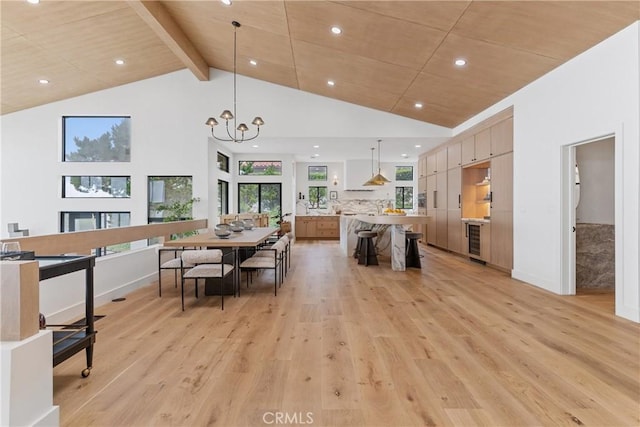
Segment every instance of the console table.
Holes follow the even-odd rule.
[[[82,378],[89,376],[92,367],[93,349],[96,332],[94,328],[94,294],[93,271],[95,264],[95,256],[36,256],[35,260],[39,262],[39,273],[41,281],[78,271],[85,270],[85,324],[78,323],[67,325],[49,325],[61,328],[53,331],[53,366],[57,365],[84,349],[86,353],[87,367],[81,371]]]

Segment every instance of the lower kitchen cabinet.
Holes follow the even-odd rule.
[[[295,234],[297,239],[328,239],[335,240],[339,239],[339,223],[340,217],[332,215],[330,216],[302,216],[298,215],[296,218]]]

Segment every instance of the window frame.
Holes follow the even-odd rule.
[[[229,173],[230,169],[230,160],[229,156],[227,156],[219,151],[217,153],[217,165],[219,170]],[[221,159],[222,156],[222,161]]]
[[[307,177],[308,181],[319,181],[324,182],[328,181],[328,168],[327,166],[317,165],[310,165],[312,166],[308,166],[308,175]],[[312,173],[312,169],[319,169],[321,170],[325,173],[317,178],[313,177]],[[320,173],[320,170],[315,172]]]
[[[122,199],[131,198],[131,176],[123,175],[104,176],[102,175],[62,175],[62,199],[77,199],[92,198],[115,199]],[[110,178],[108,179],[116,178],[126,178],[127,195],[125,196],[70,196],[66,194],[66,179],[69,178],[77,178]]]
[[[150,215],[151,211],[151,204],[155,203],[159,205],[170,203],[177,201],[185,202],[193,198],[193,175],[148,175],[147,178],[147,224],[160,223],[164,222],[164,216],[160,217],[153,217]],[[152,194],[151,189],[151,178],[185,178],[190,179],[191,192],[188,198],[184,200],[175,200],[159,202],[152,202],[151,199]],[[154,181],[160,181],[159,179]],[[187,219],[186,217],[182,219]]]
[[[414,186],[395,186],[395,202],[394,204],[397,209],[413,209],[414,195]],[[408,188],[411,192],[411,196],[409,200],[411,206],[407,207],[407,201],[405,195]],[[402,204],[400,207],[397,202],[398,196],[398,190],[402,190],[402,194],[401,198],[402,200]]]
[[[278,205],[278,217],[282,216],[282,183],[278,182],[238,182],[237,185],[237,209],[238,213],[257,213],[255,212],[245,212],[241,211],[241,206],[242,206],[240,198],[242,193],[241,186],[246,185],[258,185],[258,201],[257,199],[258,213],[265,213],[262,210],[262,186],[271,186],[275,185],[279,188],[278,192],[279,196]],[[272,226],[276,226],[276,221],[279,221],[279,218],[274,218],[270,215],[269,219],[269,224]],[[271,214],[275,214],[277,212],[268,211]]]
[[[224,180],[218,179],[218,215],[227,215],[229,212],[229,182]],[[225,190],[224,193],[221,191],[224,186]]]
[[[96,221],[96,227],[92,230],[109,229],[123,227],[131,225],[131,211],[61,211],[59,215],[59,229],[61,233],[73,232],[83,230],[65,230],[65,224],[72,221],[75,218],[69,218],[69,221],[65,221],[65,215],[73,214],[77,215],[82,214],[87,214],[91,216],[95,215]],[[110,214],[128,215],[128,224],[124,225],[120,225],[117,227],[103,227],[102,224],[105,219],[105,216]],[[94,248],[91,253],[98,257],[121,252],[109,248],[122,247],[126,251],[131,249],[131,242],[104,247]]]
[[[282,168],[283,162],[280,160],[238,160],[238,175],[241,176],[282,176]],[[278,173],[271,174],[257,173],[242,173],[243,170],[242,165],[244,163],[252,163],[252,167],[254,163],[270,163],[279,165]]]
[[[327,186],[308,186],[308,195],[309,209],[328,209],[329,192]],[[320,206],[321,198],[320,192],[323,188],[325,194],[324,197],[324,205]],[[317,196],[315,202],[312,199],[312,189],[317,189]]]
[[[62,115],[62,162],[75,163],[131,163],[131,148],[132,138],[131,125],[132,121],[131,116],[125,115]],[[96,160],[68,160],[67,155],[67,132],[69,125],[66,121],[73,119],[124,119],[128,124],[128,137],[127,144],[125,147],[125,159],[121,160],[106,159]],[[73,152],[68,153],[72,154]]]
[[[402,166],[395,166],[395,173],[394,178],[395,176],[395,181],[404,182],[413,181],[414,179],[414,167],[410,165],[404,165]],[[411,178],[409,179],[399,179],[398,176],[398,169],[400,168],[410,168],[411,170]]]

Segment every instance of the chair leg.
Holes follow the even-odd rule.
[[[181,297],[182,311],[184,311],[184,277],[182,277],[181,282]]]

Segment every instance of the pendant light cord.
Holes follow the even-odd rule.
[[[238,139],[237,138],[237,134],[236,119],[237,115],[236,106],[236,100],[237,96],[236,93],[237,87],[236,82],[237,70],[236,72],[237,44],[237,26],[234,22],[234,57],[233,61],[234,77],[234,96],[233,105],[234,125],[233,123],[234,129],[234,140]]]

